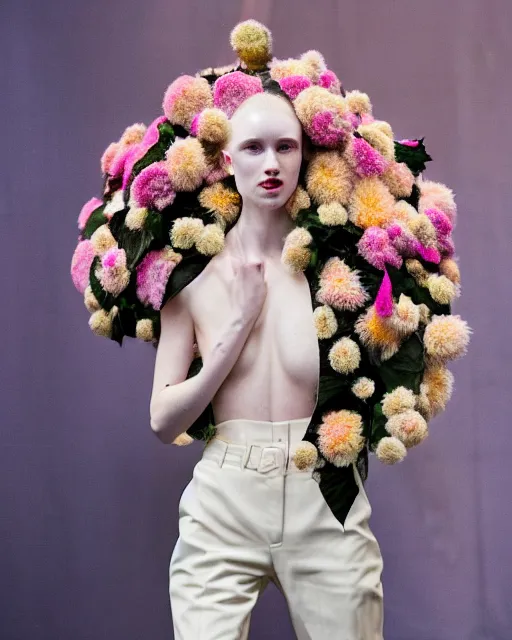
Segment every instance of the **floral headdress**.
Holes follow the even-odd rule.
[[[408,449],[422,441],[428,433],[427,422],[444,409],[453,389],[453,376],[445,365],[466,352],[470,331],[466,323],[449,308],[460,292],[460,275],[451,234],[457,218],[452,190],[441,184],[420,177],[429,159],[422,139],[395,141],[390,124],[374,118],[368,94],[355,90],[347,92],[318,51],[308,51],[298,59],[272,59],[270,30],[252,19],[237,25],[231,34],[231,44],[239,59],[234,66],[206,69],[194,76],[180,76],[165,91],[162,114],[147,127],[138,123],[127,128],[119,140],[110,144],[100,160],[104,179],[103,198],[93,198],[84,205],[78,218],[79,242],[72,259],[71,276],[91,315],[88,323],[93,332],[121,343],[125,334],[157,345],[160,331],[159,312],[163,305],[196,277],[214,255],[223,250],[225,235],[237,221],[242,204],[233,177],[226,172],[221,152],[229,138],[229,117],[249,96],[266,91],[281,92],[291,102],[313,149],[297,188],[285,207],[296,225],[286,239],[281,262],[293,272],[304,272],[310,285],[321,360],[318,402],[303,442],[294,455],[299,467],[316,466],[315,476],[322,485],[356,460],[364,472],[368,449],[386,464],[403,460]],[[194,438],[209,440],[215,431],[211,406],[175,443],[186,444]],[[188,373],[194,376],[202,365],[199,353]]]

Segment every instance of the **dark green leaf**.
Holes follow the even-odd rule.
[[[90,239],[93,234],[99,227],[107,222],[107,218],[104,214],[105,205],[101,205],[101,206],[94,210],[89,217],[81,236],[85,239]]]
[[[397,162],[402,162],[406,164],[414,175],[417,176],[425,170],[425,163],[432,160],[431,156],[427,153],[423,142],[424,138],[418,139],[418,145],[414,147],[395,141],[395,158]]]
[[[103,289],[95,274],[95,270],[100,266],[100,258],[96,256],[91,264],[90,273],[90,284],[92,292],[103,309],[109,312],[115,303],[115,298]]]

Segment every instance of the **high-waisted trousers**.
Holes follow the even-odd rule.
[[[334,516],[310,470],[300,470],[293,464],[293,449],[301,442],[310,418],[279,422],[230,420],[217,425],[216,437],[208,443],[181,497],[179,508],[179,537],[171,557],[169,588],[175,640],[247,640],[251,614],[259,595],[271,580],[285,596],[296,636],[300,640],[383,640],[382,558],[379,546],[369,527],[371,508],[356,467],[352,466],[359,491],[343,526]]]

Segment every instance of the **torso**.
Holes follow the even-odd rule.
[[[316,404],[319,376],[319,358],[318,339],[314,325],[309,284],[304,274],[289,274],[279,260],[265,260],[266,300],[236,363],[212,401],[216,424],[231,419],[246,419],[270,421],[283,421],[312,416]],[[212,258],[201,274],[181,292],[193,319],[198,348],[205,363],[213,346],[227,324],[230,301],[228,283],[230,273],[229,258],[224,251]]]

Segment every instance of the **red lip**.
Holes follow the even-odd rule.
[[[283,183],[281,180],[277,179],[273,178],[275,179],[268,179],[263,182],[261,182],[259,186],[261,186],[268,189],[271,188],[275,188],[282,185]]]

